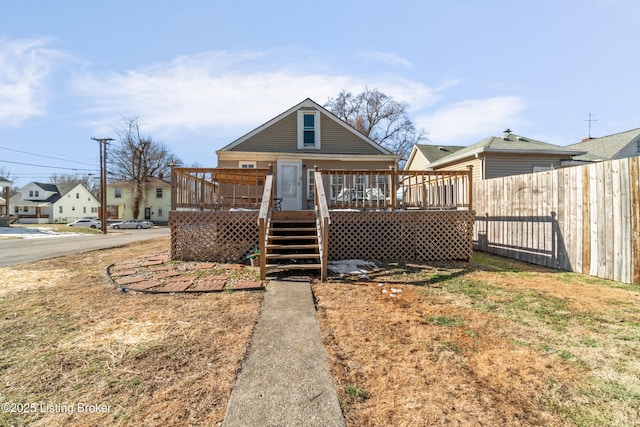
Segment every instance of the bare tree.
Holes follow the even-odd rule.
[[[133,187],[132,214],[136,220],[140,214],[140,206],[147,192],[149,177],[169,177],[172,163],[181,164],[180,160],[162,143],[154,141],[151,136],[143,135],[140,129],[141,125],[139,117],[123,117],[121,126],[116,129],[119,145],[109,151],[108,160],[108,171],[116,180],[129,182]]]
[[[0,179],[3,179],[15,183],[16,179],[13,175],[11,171],[2,166],[0,166]],[[13,184],[10,186],[9,193],[10,193],[8,196],[10,197],[15,194],[19,191],[19,188]],[[4,192],[4,188],[0,188],[0,192]],[[7,197],[7,195],[2,195],[4,196],[2,197]]]
[[[403,167],[406,162],[414,144],[426,140],[426,132],[422,130],[418,131],[412,121],[408,118],[407,111],[408,105],[397,101],[376,89],[370,89],[366,87],[360,94],[355,95],[344,90],[335,98],[330,98],[324,106],[338,117],[368,137],[400,157],[399,166]]]

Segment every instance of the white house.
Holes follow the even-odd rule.
[[[84,217],[98,217],[100,203],[81,183],[74,186],[59,186],[47,183],[30,182],[26,185],[16,194],[10,198],[11,215],[18,215],[18,223],[68,223]]]

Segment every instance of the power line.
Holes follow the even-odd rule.
[[[19,153],[26,154],[34,156],[46,158],[68,162],[86,165],[93,165],[93,164],[71,160],[50,156],[34,153],[23,151],[5,147],[0,146],[0,149],[2,149]]]
[[[4,160],[0,160],[0,163],[8,163],[28,166],[37,167],[41,167],[53,169],[61,169],[77,171],[96,171],[96,169],[76,168],[63,167],[57,166],[53,166],[34,164],[19,162],[10,161]]]

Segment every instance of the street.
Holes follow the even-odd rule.
[[[39,238],[9,239],[4,240],[0,239],[0,267],[4,267],[32,262],[39,260],[119,246],[169,235],[171,230],[167,227],[155,227],[150,229],[140,230],[121,230],[117,231],[111,230],[105,235],[101,234],[97,235],[88,234],[80,235],[60,235],[55,237]]]

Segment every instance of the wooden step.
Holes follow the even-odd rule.
[[[304,231],[313,232],[317,231],[317,227],[272,227],[270,232],[279,232],[286,231],[288,232],[293,231],[297,231],[299,232]]]
[[[298,244],[292,243],[294,244],[269,244],[267,245],[267,249],[315,249],[319,248],[317,244]]]
[[[269,240],[316,240],[317,242],[317,235],[297,235],[281,236],[275,235],[275,236],[270,234],[269,236]]]
[[[304,254],[267,254],[266,257],[269,260],[273,260],[296,259],[316,259],[320,258],[320,254],[314,254],[316,253],[308,254],[310,253],[306,253]]]
[[[267,270],[314,270],[321,269],[321,264],[267,264],[266,267]]]

